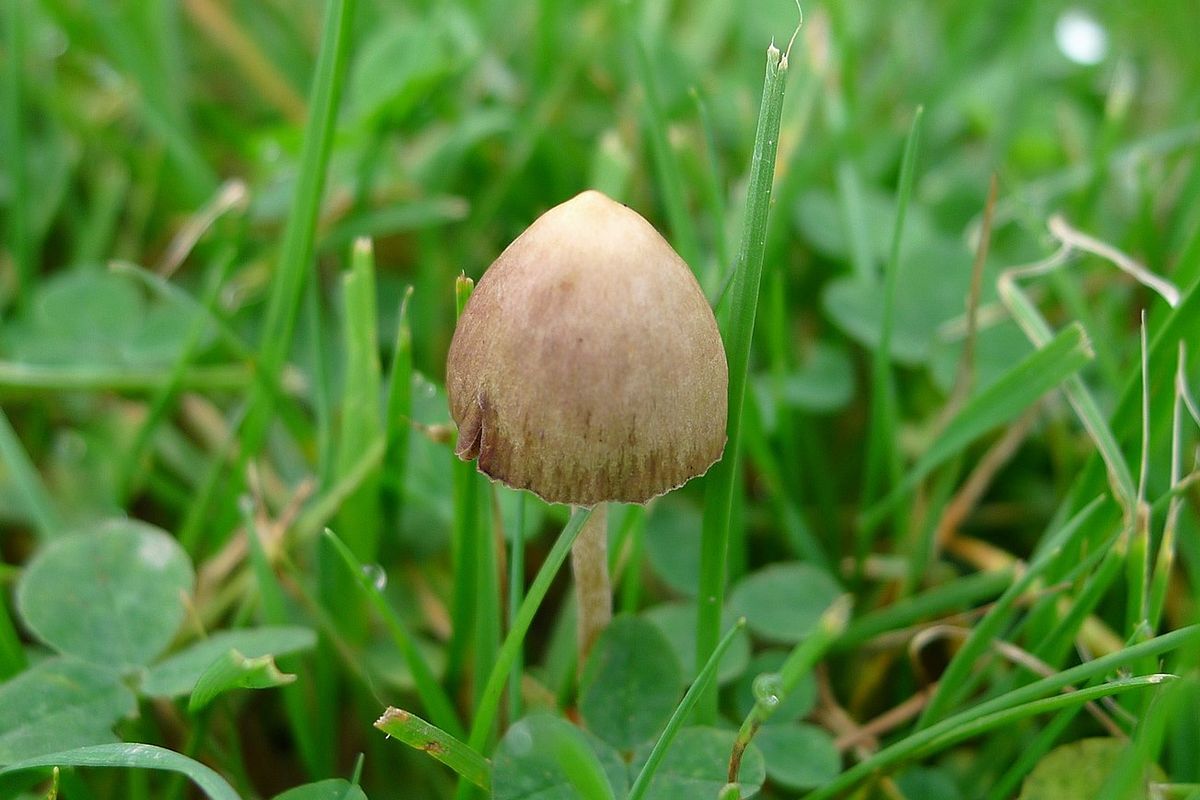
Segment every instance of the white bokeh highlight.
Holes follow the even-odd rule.
[[[1089,13],[1077,8],[1073,8],[1064,11],[1059,17],[1055,25],[1055,37],[1058,48],[1069,60],[1082,65],[1095,65],[1103,60],[1108,51],[1108,36],[1103,26]]]

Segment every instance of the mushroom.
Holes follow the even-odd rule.
[[[480,472],[513,488],[529,490],[547,502],[596,507],[571,550],[579,610],[580,663],[611,617],[611,591],[607,569],[605,502],[644,503],[704,473],[721,455],[726,439],[727,363],[714,315],[688,265],[640,214],[597,191],[586,191],[544,213],[501,253],[479,281],[459,320],[448,354],[446,386],[452,416],[459,430],[456,454],[465,460],[477,459]]]

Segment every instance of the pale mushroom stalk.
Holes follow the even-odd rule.
[[[504,250],[480,280],[460,316],[447,359],[446,387],[452,416],[459,429],[457,456],[476,460],[479,471],[511,487],[531,491],[547,502],[595,508],[571,552],[579,606],[578,638],[581,668],[589,649],[611,616],[611,588],[607,572],[605,502],[644,503],[705,472],[721,455],[726,441],[727,369],[724,350],[712,311],[689,267],[647,221],[631,209],[595,191],[587,191],[547,211]]]
[[[593,508],[591,515],[585,523],[572,548],[571,555],[572,571],[574,576],[578,618],[577,631],[580,668],[599,634],[608,626],[612,616],[612,590],[608,571],[606,503],[598,503]]]

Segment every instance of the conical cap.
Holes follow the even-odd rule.
[[[543,214],[502,253],[481,278],[458,323],[447,361],[447,386],[452,416],[459,428],[458,455],[466,459],[477,458],[480,471],[515,488],[528,489],[549,502],[589,506],[603,501],[644,502],[704,472],[721,456],[726,438],[727,368],[724,350],[711,309],[686,263],[642,216],[596,191],[587,191]]]

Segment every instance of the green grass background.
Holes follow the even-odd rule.
[[[322,634],[316,652],[282,661],[300,680],[285,689],[229,699],[203,718],[146,704],[118,733],[184,751],[219,769],[246,797],[351,772],[360,751],[370,797],[450,797],[454,775],[431,759],[387,741],[370,726],[386,704],[408,706],[462,741],[490,701],[484,689],[520,600],[505,589],[543,564],[567,512],[499,491],[452,458],[442,381],[460,274],[474,278],[540,212],[586,188],[598,188],[644,213],[690,263],[721,319],[734,366],[748,369],[736,451],[714,473],[650,507],[613,514],[618,609],[634,612],[800,559],[828,570],[855,599],[850,627],[826,644],[831,690],[851,719],[865,723],[944,676],[920,713],[882,734],[932,771],[869,790],[918,797],[917,779],[949,782],[962,797],[1011,797],[1040,753],[1099,730],[1083,715],[1004,719],[982,737],[924,752],[916,745],[944,719],[1032,682],[1032,673],[994,656],[997,637],[1039,657],[1053,673],[1195,623],[1200,569],[1195,489],[1171,490],[1193,467],[1197,428],[1174,390],[1181,341],[1184,385],[1199,386],[1200,316],[1200,68],[1193,1],[1079,3],[1107,32],[1105,59],[1085,66],[1065,58],[1054,32],[1071,3],[836,2],[804,6],[805,23],[791,48],[773,171],[753,175],[766,46],[790,41],[798,13],[788,2],[441,2],[188,0],[178,3],[7,0],[0,12],[3,91],[0,137],[0,585],[9,590],[46,540],[124,514],[172,532],[201,572],[184,638],[253,622],[306,624]],[[1135,738],[1126,774],[1153,760],[1179,785],[1200,784],[1195,654],[1160,667],[1186,675],[1162,702],[1122,699],[1112,716]],[[1177,309],[1103,259],[1078,252],[1066,269],[1022,282],[1021,322],[1046,334],[1037,356],[995,288],[1004,268],[1046,259],[1059,244],[1046,227],[1053,213],[1176,284],[1184,298]],[[569,602],[560,576],[525,637],[526,691],[512,683],[505,706],[573,704]],[[969,386],[954,392],[975,252],[992,177],[997,181]],[[156,798],[183,788],[148,774],[84,772],[79,794]],[[5,678],[39,655],[8,602],[0,623]],[[979,611],[950,619],[971,637],[932,637],[917,654],[900,632],[972,607]],[[697,719],[735,724],[727,691],[698,698]],[[699,620],[702,655],[717,645],[719,604]],[[1146,309],[1148,413],[1144,413],[1139,320]],[[209,566],[241,538],[243,548],[227,573]],[[757,246],[762,258],[761,288],[743,282]],[[269,549],[245,548],[244,530],[269,531]],[[954,547],[938,541],[939,524],[958,513]],[[1120,666],[1140,675],[1161,671],[1151,655]],[[476,732],[488,751],[503,729],[486,722]],[[767,784],[768,797],[800,794]]]

